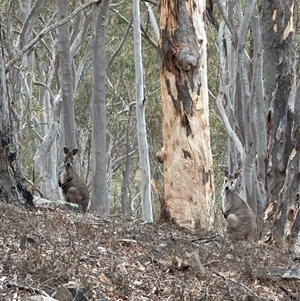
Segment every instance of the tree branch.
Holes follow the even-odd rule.
[[[236,134],[231,127],[227,116],[222,104],[223,96],[224,98],[224,93],[220,91],[219,94],[216,99],[216,105],[218,110],[218,114],[220,117],[222,121],[229,136],[232,140],[236,147],[236,148],[240,154],[241,158],[241,161],[244,162],[245,154],[244,149],[241,142]]]
[[[108,70],[112,63],[115,58],[122,48],[125,43],[125,42],[127,38],[131,28],[132,28],[132,25],[133,17],[131,17],[130,22],[129,22],[127,27],[123,38],[116,50],[112,55],[110,59],[107,64],[107,70]]]
[[[142,1],[147,2],[156,6],[158,6],[158,4],[159,2],[155,0],[144,0]]]
[[[221,2],[221,0],[216,0],[217,5],[224,20],[230,31],[233,38],[233,45],[236,47],[238,39],[238,35],[236,30],[232,23],[232,22],[229,21],[228,15],[225,10],[224,6]]]
[[[72,13],[62,20],[52,25],[51,25],[40,32],[36,37],[32,39],[32,41],[25,45],[15,56],[15,57],[8,62],[5,68],[5,73],[7,73],[10,69],[21,57],[47,34],[54,29],[60,26],[69,21],[75,16],[82,10],[87,8],[99,2],[99,0],[92,0],[91,2],[80,6],[72,12]]]
[[[149,45],[153,46],[156,50],[158,46],[157,43],[152,40],[146,32],[142,25],[140,23],[140,29],[141,27],[142,36],[151,44]],[[122,20],[123,20],[128,24],[131,22],[124,17],[124,16],[119,13],[119,11],[113,8],[110,8],[112,11],[119,15]]]

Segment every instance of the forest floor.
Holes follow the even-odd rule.
[[[24,300],[29,296],[44,292],[50,295],[60,286],[73,284],[80,288],[85,294],[88,300],[173,300],[299,300],[299,280],[289,280],[278,278],[269,279],[269,272],[277,269],[296,268],[300,266],[293,252],[286,247],[275,243],[269,244],[240,242],[232,242],[223,235],[207,230],[200,230],[193,232],[182,229],[174,225],[158,223],[144,223],[139,220],[125,219],[119,216],[113,216],[104,219],[90,213],[78,214],[58,209],[39,209],[32,211],[0,203],[0,300]]]

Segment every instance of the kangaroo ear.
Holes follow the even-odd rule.
[[[69,153],[69,149],[66,147],[64,147],[63,150],[65,154],[68,154]]]
[[[238,173],[237,171],[234,175],[234,178],[237,179],[240,175],[239,171]]]
[[[73,149],[72,152],[73,156],[75,156],[77,154],[78,150],[79,149]]]

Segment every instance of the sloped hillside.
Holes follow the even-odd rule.
[[[193,233],[170,224],[144,223],[140,220],[124,219],[118,215],[104,219],[89,213],[85,214],[78,214],[58,209],[41,208],[31,211],[0,203],[0,300],[23,300],[32,295],[44,293],[50,295],[63,285],[72,284],[81,289],[89,300],[166,300],[297,300],[300,287],[297,276],[286,277],[282,274],[291,271],[297,273],[299,264],[291,251],[279,245],[250,244],[245,242],[231,242],[226,238],[213,232],[202,230]]]

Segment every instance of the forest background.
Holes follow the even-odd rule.
[[[7,79],[7,93],[15,129],[14,134],[22,164],[21,168],[33,192],[41,197],[52,200],[58,200],[57,169],[62,160],[62,149],[58,137],[76,137],[76,146],[71,138],[70,148],[78,146],[80,152],[77,169],[90,188],[95,177],[93,154],[101,154],[105,161],[105,167],[100,170],[107,184],[107,200],[110,212],[120,212],[137,216],[141,215],[141,175],[138,152],[137,121],[135,114],[136,98],[135,66],[132,3],[125,1],[96,6],[97,0],[90,3],[70,1],[68,6],[57,8],[56,1],[27,1],[3,1],[1,7],[1,29],[2,51]],[[298,8],[293,0],[283,4],[278,1],[229,1],[225,3],[208,1],[205,21],[208,40],[207,47],[207,77],[209,92],[210,137],[215,181],[215,193],[211,207],[210,218],[216,226],[223,225],[219,193],[223,175],[220,168],[227,164],[231,173],[243,166],[245,199],[253,201],[250,205],[262,220],[263,209],[268,205],[266,220],[276,223],[280,233],[290,235],[292,228],[298,233],[298,199],[299,195],[298,174],[299,167],[297,140],[298,130],[298,67],[296,26]],[[141,6],[141,21],[144,94],[143,104],[146,111],[147,136],[152,184],[152,196],[155,219],[159,216],[163,190],[163,169],[156,156],[163,144],[160,75],[161,64],[158,54],[158,41],[159,7],[157,1],[142,1]],[[106,91],[105,100],[101,99],[102,111],[95,110],[93,99],[96,56],[92,58],[92,52],[98,33],[104,34],[99,37],[100,45],[105,49],[106,67],[97,69]],[[67,98],[74,99],[74,107],[63,108],[63,118],[74,116],[76,127],[60,127],[61,86]],[[92,144],[92,124],[98,117],[106,126],[106,144]],[[67,61],[57,58],[67,50],[72,58],[69,70],[63,69],[62,64]],[[58,24],[64,17],[69,21]],[[105,119],[99,116],[106,110]],[[259,130],[252,125],[263,126]],[[287,220],[290,228],[286,229]],[[68,78],[70,70],[73,75]]]

